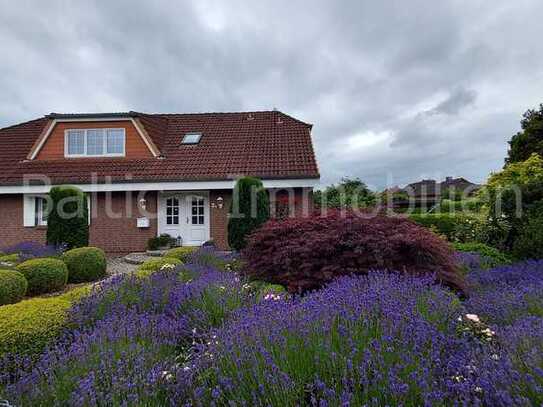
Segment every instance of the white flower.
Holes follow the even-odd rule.
[[[190,370],[190,367],[186,366],[183,368],[183,372],[184,370],[185,372]]]
[[[483,391],[481,387],[477,386],[478,387],[475,387],[474,391],[478,393],[482,393],[482,391]]]
[[[495,332],[488,328],[485,329],[480,332],[486,335],[486,336],[491,337],[495,335]]]
[[[479,317],[475,314],[467,314],[465,315],[466,319],[467,319],[473,322],[479,323],[480,321]]]
[[[244,290],[248,290],[251,289],[251,285],[246,283],[242,285],[242,287]]]
[[[167,263],[169,264],[164,264],[160,269],[160,270],[173,269],[175,268],[175,265],[171,264]]]
[[[265,295],[264,300],[272,300],[276,301],[281,300],[281,296],[277,294],[272,293],[268,293],[270,294]]]
[[[497,354],[493,354],[492,356],[491,354],[491,359],[495,360],[499,360],[499,356]]]

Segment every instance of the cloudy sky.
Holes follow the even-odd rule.
[[[314,125],[313,136],[324,185],[346,176],[358,176],[374,188],[410,182],[425,177],[463,176],[481,183],[490,171],[501,168],[509,139],[518,129],[522,112],[543,102],[543,1],[537,0],[343,1],[157,1],[104,1],[100,2],[0,0],[0,127],[53,112],[97,112],[134,110],[150,112],[192,112],[278,109]]]

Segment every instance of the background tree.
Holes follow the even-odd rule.
[[[77,188],[68,186],[59,186],[52,188],[49,194],[49,205],[47,219],[47,243],[57,246],[62,244],[66,245],[68,249],[80,247],[88,246],[89,237],[88,212],[87,198],[84,192]]]
[[[493,236],[502,236],[503,242],[495,242],[496,246],[509,251],[513,251],[518,258],[529,258],[543,252],[543,236],[538,236],[534,233],[541,224],[543,215],[543,159],[538,155],[534,153],[525,161],[512,163],[508,165],[500,172],[491,175],[486,186],[483,191],[489,207],[490,222],[494,229]],[[537,234],[543,235],[543,230]]]
[[[536,153],[543,157],[543,104],[540,103],[539,110],[531,109],[524,113],[521,123],[522,130],[512,137],[512,138],[509,142],[510,147],[508,152],[508,156],[505,160],[506,164],[524,161],[528,159],[532,153]]]
[[[249,234],[259,227],[269,219],[270,213],[270,209],[268,193],[264,188],[262,183],[259,179],[250,177],[244,177],[237,180],[234,190],[233,198],[230,210],[230,216],[228,224],[228,242],[231,248],[239,251],[245,247],[247,243],[246,240]]]
[[[336,185],[333,184],[322,191],[316,191],[314,194],[314,200],[316,208],[322,208],[325,204],[327,208],[363,208],[373,206],[376,201],[375,193],[370,190],[359,178],[354,178],[352,179],[348,178],[342,178],[340,183]]]

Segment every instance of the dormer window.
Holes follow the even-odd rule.
[[[111,128],[109,129],[70,129],[65,131],[65,157],[120,157],[125,156],[125,128]]]
[[[183,144],[198,144],[202,136],[202,133],[194,132],[190,132],[192,133],[186,133],[183,138],[182,143]]]

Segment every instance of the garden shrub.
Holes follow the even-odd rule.
[[[478,216],[472,216],[461,213],[426,213],[424,214],[411,214],[409,218],[421,225],[431,229],[433,231],[444,236],[451,242],[465,242],[478,241],[484,229],[484,220]]]
[[[28,355],[36,355],[46,346],[57,338],[67,323],[68,311],[71,305],[89,292],[89,287],[79,287],[62,295],[45,298],[33,298],[16,303],[0,307],[0,355],[7,353],[12,353]]]
[[[70,186],[58,186],[51,188],[49,195],[52,203],[52,207],[47,217],[47,243],[56,246],[64,244],[69,248],[83,247],[88,245],[89,238],[88,211],[87,198],[84,192],[78,188]]]
[[[543,259],[543,214],[532,212],[532,214],[526,217],[514,242],[513,245],[512,251],[515,256],[521,259]]]
[[[175,243],[175,239],[173,238],[168,234],[162,234],[159,236],[148,239],[147,246],[148,250],[157,250],[163,248],[168,248],[174,245]]]
[[[17,263],[19,260],[19,255],[16,253],[12,253],[14,254],[8,254],[1,256],[0,257],[0,262],[5,263]]]
[[[252,279],[261,280],[287,287],[290,292],[304,291],[321,287],[339,276],[353,274],[364,274],[377,269],[395,270],[409,274],[435,274],[437,279],[449,287],[460,290],[464,288],[463,278],[455,264],[452,250],[445,241],[428,230],[403,217],[364,217],[348,212],[344,215],[337,211],[333,211],[326,218],[316,214],[308,218],[279,221],[271,220],[249,238],[249,244],[242,254],[246,264],[246,273]]]
[[[453,245],[454,249],[461,252],[474,253],[478,254],[481,258],[481,262],[480,266],[485,269],[489,268],[493,268],[502,265],[511,264],[513,260],[512,257],[507,254],[502,252],[495,248],[485,244],[481,243],[471,242],[473,243],[454,243]]]
[[[102,278],[106,275],[107,267],[107,261],[104,251],[95,247],[84,247],[70,250],[63,254],[62,259],[66,264],[68,269],[68,281],[71,283],[89,282],[98,280]]]
[[[66,285],[68,276],[68,270],[65,263],[62,260],[46,258],[44,259],[34,259],[28,260],[18,265],[16,269],[24,275],[28,282],[28,294],[42,294],[60,290]]]
[[[230,210],[230,216],[228,224],[228,242],[230,247],[235,250],[240,250],[246,246],[246,239],[248,235],[268,220],[270,216],[269,209],[269,197],[260,180],[256,178],[248,177],[244,177],[237,180],[234,190],[232,202]]]
[[[18,261],[23,261],[35,258],[39,258],[50,257],[56,258],[60,257],[65,250],[65,245],[56,246],[52,245],[45,245],[41,243],[32,241],[24,241],[4,249],[5,254],[10,254],[14,256],[18,256]]]
[[[28,285],[26,278],[19,272],[11,270],[0,270],[0,305],[10,304],[18,302],[23,298],[26,293]]]
[[[141,277],[150,275],[162,269],[162,267],[170,265],[175,266],[179,265],[184,263],[182,261],[176,258],[164,257],[160,258],[155,258],[147,260],[141,265],[137,268],[137,275]]]
[[[188,262],[190,258],[193,254],[199,248],[195,247],[178,247],[168,250],[164,255],[164,257],[172,258],[176,258],[180,260],[184,263]]]

